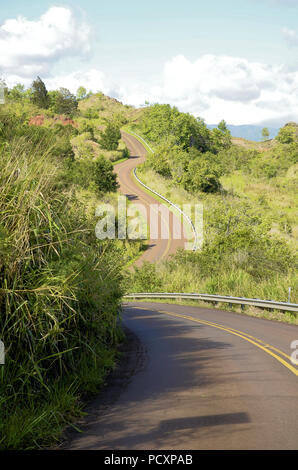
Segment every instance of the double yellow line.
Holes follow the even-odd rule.
[[[155,312],[165,314],[170,316],[184,319],[216,328],[237,336],[249,342],[273,357],[288,369],[295,375],[298,376],[298,369],[288,363],[291,362],[291,357],[282,351],[271,345],[253,336],[247,334],[243,332],[229,327],[208,321],[202,320],[197,319],[191,316],[179,314],[172,312],[164,311],[160,310]],[[132,307],[141,310],[148,310],[148,309],[141,307]],[[286,358],[286,360],[282,358]]]

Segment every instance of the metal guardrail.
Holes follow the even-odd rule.
[[[140,184],[148,190],[159,197],[160,198],[165,201],[177,210],[182,216],[190,225],[194,234],[194,240],[193,251],[196,251],[198,248],[198,235],[195,227],[192,221],[189,216],[182,211],[179,206],[178,206],[162,195],[148,186],[140,180],[136,173],[136,169],[135,167],[133,172],[135,177]],[[152,153],[154,153],[154,151],[149,145],[142,137],[135,133],[131,131],[130,132],[144,142],[145,145],[149,148]]]
[[[187,293],[135,293],[131,294],[124,295],[124,299],[151,298],[158,298],[183,299],[200,300],[208,302],[218,303],[239,304],[243,309],[246,304],[247,305],[275,310],[298,312],[298,304],[294,304],[289,302],[279,302],[271,300],[253,299],[238,297],[205,294]],[[169,204],[181,213],[191,226],[194,234],[195,240],[193,250],[195,252],[198,248],[198,235],[195,226],[187,214],[186,214],[175,204],[142,182],[136,173],[136,167],[133,173],[139,183],[148,190],[167,202]],[[144,139],[133,131],[129,132],[139,138],[149,149],[153,153],[155,152]]]
[[[130,130],[129,133],[133,134],[134,135],[140,139],[149,149],[152,153],[155,153],[153,149],[150,146],[142,137]]]
[[[253,299],[238,297],[215,295],[207,294],[185,293],[134,293],[132,294],[128,294],[123,297],[126,299],[149,298],[158,298],[162,299],[166,298],[173,299],[185,299],[200,300],[210,302],[219,303],[240,304],[243,309],[245,305],[248,305],[262,308],[266,308],[274,310],[280,310],[287,311],[298,312],[298,304],[296,304],[285,302],[279,302],[271,300]]]
[[[195,240],[194,239],[193,251],[196,251],[198,248],[198,235],[196,231],[195,227],[189,216],[182,211],[177,205],[173,203],[169,200],[142,182],[136,173],[136,169],[135,167],[133,172],[135,177],[140,184],[148,190],[156,195],[165,201],[181,213],[182,217],[186,219],[189,224],[190,224],[193,231]]]

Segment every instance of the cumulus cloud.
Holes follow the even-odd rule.
[[[148,84],[136,85],[120,90],[119,96],[122,102],[138,105],[147,101],[153,102],[168,103],[178,106],[180,110],[204,117],[208,123],[218,123],[222,118],[232,124],[240,124],[255,123],[268,120],[278,120],[282,121],[290,116],[294,120],[298,120],[298,71],[290,71],[284,66],[273,66],[261,63],[248,61],[247,59],[225,56],[205,55],[194,61],[189,61],[184,55],[179,55],[166,62],[160,83],[153,85]]]
[[[76,72],[52,79],[46,80],[46,84],[49,89],[66,86],[74,93],[81,84],[93,91],[101,90],[106,94],[118,99],[124,103],[139,106],[148,101],[152,103],[169,103],[178,107],[181,111],[188,112],[204,118],[209,123],[217,123],[224,119],[231,124],[241,124],[265,122],[279,123],[281,125],[290,120],[298,120],[298,70],[290,70],[284,66],[276,66],[250,61],[246,59],[226,56],[204,55],[194,61],[190,61],[184,55],[178,55],[165,63],[160,79],[155,81],[130,82],[130,84],[124,84],[120,82],[111,82],[101,70],[93,69],[87,72]]]
[[[181,54],[173,57],[165,63],[160,77],[150,78],[141,81],[133,78],[125,83],[121,77],[112,80],[104,74],[102,70],[94,68],[85,71],[77,66],[70,72],[54,75],[54,65],[66,58],[76,57],[85,58],[91,51],[91,31],[89,25],[75,17],[71,9],[63,7],[52,7],[35,21],[20,17],[6,21],[0,28],[0,72],[5,71],[5,78],[9,87],[19,82],[29,86],[37,75],[42,77],[48,89],[56,89],[63,86],[75,92],[80,85],[94,92],[99,91],[118,99],[124,103],[139,106],[148,101],[152,103],[169,103],[176,106],[182,111],[203,117],[209,123],[217,123],[223,119],[232,124],[241,124],[279,121],[281,125],[286,120],[298,120],[298,70],[281,65],[277,66],[246,60],[248,59],[221,55],[204,55],[193,61]],[[296,31],[286,29],[282,31],[286,38],[294,44],[298,38]]]
[[[0,70],[5,72],[5,75],[27,78],[41,74],[45,77],[49,75],[52,65],[63,58],[75,56],[86,56],[90,51],[90,27],[84,22],[77,20],[72,12],[69,8],[61,7],[52,7],[36,21],[32,21],[20,16],[15,19],[8,19],[0,26]]]
[[[110,92],[111,87],[108,86],[107,81],[102,71],[95,69],[91,69],[85,72],[83,71],[75,71],[68,74],[57,76],[50,78],[44,80],[47,88],[50,90],[57,89],[61,87],[67,87],[70,91],[75,92],[80,86],[84,86],[88,90],[90,90],[94,92],[99,91],[106,93]]]

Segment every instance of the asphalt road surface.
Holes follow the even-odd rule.
[[[194,307],[152,303],[130,303],[125,306],[123,317],[124,324],[140,340],[131,355],[138,359],[128,383],[118,391],[113,402],[99,412],[95,402],[89,411],[89,420],[83,426],[84,433],[73,437],[68,449],[184,450],[199,449],[298,449],[298,368],[291,363],[291,343],[298,338],[298,327],[224,311]],[[116,381],[117,385],[124,379],[121,371]],[[113,394],[113,385],[105,391]]]
[[[119,367],[111,377],[109,383],[95,401],[88,406],[88,416],[79,424],[84,433],[72,432],[64,448],[71,449],[153,450],[232,449],[298,449],[298,367],[291,363],[292,342],[298,339],[298,327],[219,310],[168,304],[148,303],[127,303],[122,316],[124,326],[128,332],[127,350],[123,354]],[[144,147],[134,138],[123,132],[123,137],[133,157],[116,166],[121,192],[133,201],[142,202],[146,207],[157,202],[136,184],[131,174],[133,168],[144,161],[146,153]],[[183,246],[184,240],[170,240],[150,240],[148,248],[137,264],[147,261],[157,261]]]
[[[146,192],[142,188],[136,181],[132,173],[133,169],[145,161],[147,152],[143,145],[134,137],[122,131],[122,137],[126,144],[131,154],[131,158],[115,166],[114,169],[118,177],[119,188],[121,193],[126,196],[133,204],[143,204],[146,210],[148,227],[150,227],[150,206],[159,204],[159,202]],[[148,240],[148,247],[144,253],[138,259],[135,264],[137,266],[143,265],[144,261],[157,262],[176,252],[178,248],[183,248],[187,239],[183,237],[180,239],[174,239],[173,232],[173,221],[175,217],[171,211],[168,211],[168,222],[166,217],[162,217],[159,213],[159,218],[152,224],[152,228],[159,224],[158,234],[158,238]],[[168,225],[169,239],[162,239],[161,226],[162,222]],[[152,214],[156,213],[156,209],[154,209]]]

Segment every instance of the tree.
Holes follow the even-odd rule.
[[[13,88],[9,90],[9,97],[13,100],[17,100],[17,101],[22,99],[24,95],[24,85],[23,85],[19,83],[18,84],[13,87]]]
[[[182,184],[186,190],[193,192],[201,191],[208,193],[213,193],[218,192],[221,186],[219,178],[221,173],[219,165],[212,160],[214,155],[210,152],[206,153],[201,155],[194,159],[190,160],[187,170],[183,175]]]
[[[218,128],[214,128],[211,132],[213,140],[214,148],[215,151],[217,152],[223,149],[226,149],[231,147],[231,133],[228,128],[226,123],[223,119],[218,125]]]
[[[227,127],[227,125],[225,121],[226,120],[222,120],[218,125],[218,129],[223,133],[228,133],[229,131]]]
[[[270,134],[268,128],[266,128],[266,127],[262,129],[262,136],[265,142],[267,139],[268,139]]]
[[[278,134],[276,138],[280,143],[285,144],[289,144],[294,142],[297,140],[298,132],[298,128],[297,124],[293,123],[289,123],[284,126],[284,127],[280,129]]]
[[[173,168],[176,174],[179,173],[179,167],[176,163],[179,159],[179,151],[183,152],[179,147],[175,145],[175,141],[173,136],[171,136],[166,140],[164,140],[159,144],[154,153],[149,153],[146,160],[146,164],[150,167],[155,171],[165,177],[169,178],[173,176],[171,169]]]
[[[32,98],[31,98],[34,104],[41,108],[46,109],[49,107],[49,98],[48,93],[46,87],[44,83],[40,78],[41,77],[37,77],[37,78],[32,84]]]
[[[167,139],[171,136],[175,136],[175,144],[183,148],[183,150],[187,150],[191,147],[194,147],[203,152],[209,150],[211,145],[210,132],[202,119],[194,117],[187,113],[181,113],[176,107],[172,107],[168,104],[162,105],[156,104],[145,109],[141,122],[142,132],[152,141],[157,142],[161,140]]]
[[[103,192],[115,192],[118,186],[117,181],[117,176],[114,172],[112,163],[103,156],[101,155],[93,162],[93,177],[98,191]]]
[[[33,89],[31,88],[27,88],[29,89],[26,89],[23,93],[24,98],[31,100],[32,100],[33,93]]]
[[[101,132],[101,138],[99,142],[102,147],[103,148],[107,150],[115,150],[117,149],[119,144],[119,140],[121,139],[121,134],[120,129],[118,124],[112,121],[108,122],[108,123],[104,132]]]
[[[77,100],[79,101],[85,98],[87,94],[87,89],[82,86],[81,86],[77,89],[76,96]]]
[[[83,120],[80,125],[79,128],[79,132],[80,134],[85,133],[90,133],[91,140],[95,140],[94,132],[94,128],[92,124],[86,120]]]
[[[83,116],[89,119],[97,119],[99,118],[99,114],[98,113],[95,109],[91,108],[89,108],[82,112],[82,114]]]
[[[60,88],[59,90],[51,93],[51,107],[55,113],[60,114],[73,115],[78,107],[78,102],[76,98],[68,89],[64,88]]]

